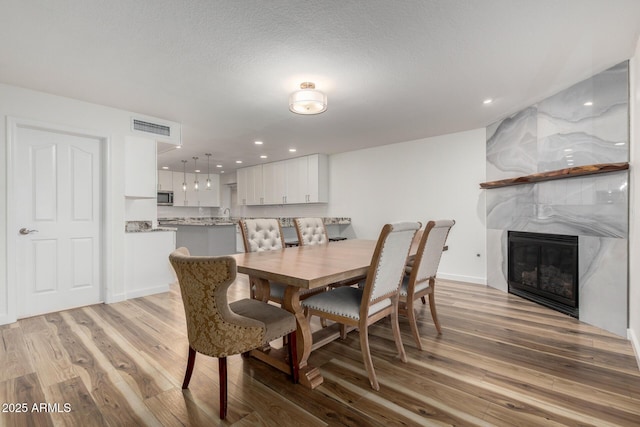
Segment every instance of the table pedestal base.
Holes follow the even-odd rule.
[[[289,375],[291,375],[288,359],[288,353],[286,347],[281,348],[269,348],[266,350],[258,349],[250,351],[249,355]],[[300,368],[299,373],[299,383],[311,389],[314,389],[323,383],[323,378],[318,368],[310,366],[305,366]]]

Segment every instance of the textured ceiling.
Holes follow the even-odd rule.
[[[182,123],[184,148],[160,155],[158,163],[181,171],[181,160],[213,152],[212,160],[231,172],[239,159],[248,165],[290,157],[288,148],[296,146],[298,155],[320,152],[333,153],[428,137],[482,127],[632,56],[640,30],[640,0],[542,0],[338,1],[88,0],[0,0],[0,82],[97,103]],[[312,81],[329,96],[328,111],[318,116],[298,116],[288,111],[287,98],[303,81]],[[252,144],[255,139],[265,141],[261,148]],[[484,98],[494,98],[493,104],[483,105]],[[259,159],[260,154],[268,154],[268,160]]]

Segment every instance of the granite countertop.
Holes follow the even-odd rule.
[[[210,217],[208,218],[205,217],[201,218],[191,218],[187,217],[185,218],[162,218],[158,219],[159,224],[165,225],[182,225],[205,226],[223,226],[236,225],[239,219],[223,218]]]
[[[128,233],[154,232],[161,232],[172,231],[174,232],[178,229],[169,227],[152,227],[152,221],[127,221],[125,224],[125,232]]]
[[[221,226],[236,225],[241,218],[234,217],[230,218],[216,217],[205,217],[199,218],[159,218],[158,221],[162,226],[171,225],[182,225],[205,226]],[[346,225],[351,224],[351,218],[345,217],[324,217],[323,222],[327,225]],[[282,227],[293,227],[293,223],[294,217],[282,217],[277,218],[280,222]]]

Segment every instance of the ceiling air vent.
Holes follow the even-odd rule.
[[[145,121],[137,119],[133,119],[133,129],[139,131],[169,137],[171,137],[171,127],[166,125],[159,124]]]

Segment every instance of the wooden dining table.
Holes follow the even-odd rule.
[[[256,296],[266,302],[269,292],[269,281],[287,285],[282,307],[295,315],[297,324],[297,342],[300,371],[300,383],[312,389],[322,384],[323,379],[319,370],[309,364],[309,358],[313,349],[338,337],[340,331],[336,328],[324,328],[312,334],[309,322],[305,317],[300,301],[300,289],[323,289],[332,284],[354,280],[366,276],[376,245],[376,240],[350,239],[321,245],[290,247],[281,250],[245,253],[232,255],[236,260],[238,272],[247,274],[258,287]],[[269,348],[265,350],[253,350],[251,355],[289,374],[289,366],[285,359],[286,350]],[[410,257],[416,254],[419,239],[417,234],[410,251]]]

